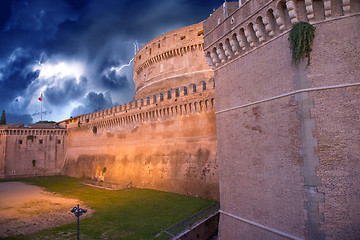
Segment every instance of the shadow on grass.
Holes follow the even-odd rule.
[[[176,194],[148,189],[138,189],[134,188],[114,191],[87,186],[80,183],[82,179],[60,176],[54,176],[50,177],[43,177],[23,179],[14,179],[10,181],[20,181],[39,186],[44,188],[51,192],[57,193],[67,197],[77,198],[96,211],[90,218],[80,219],[80,239],[157,239],[162,239],[163,235],[162,230],[180,221],[213,204],[213,201]],[[76,239],[76,223],[65,225],[41,231],[31,235],[10,237],[4,239],[24,239],[28,240],[39,239]]]

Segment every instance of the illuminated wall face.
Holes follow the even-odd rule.
[[[131,182],[134,187],[157,189],[218,200],[217,148],[214,89],[204,89],[199,87],[200,91],[145,105],[130,108],[126,110],[108,112],[93,118],[89,115],[89,121],[86,123],[87,116],[79,117],[82,123],[80,127],[75,123],[68,125],[68,149],[64,169],[66,175],[79,177],[102,178],[106,182],[112,182],[126,185]],[[106,173],[102,175],[100,170],[106,167]],[[96,134],[92,130],[94,125],[97,129]]]

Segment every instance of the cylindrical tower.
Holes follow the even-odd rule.
[[[151,95],[153,93],[159,92],[176,87],[187,85],[196,81],[207,80],[213,77],[214,73],[205,60],[203,49],[203,22],[197,24],[178,29],[162,35],[145,44],[137,53],[134,60],[133,77],[136,87],[135,98],[139,98]]]

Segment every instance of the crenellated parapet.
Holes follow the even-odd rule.
[[[4,126],[0,128],[0,136],[16,136],[14,135],[21,136],[50,136],[61,135],[65,135],[67,134],[67,130],[63,128],[50,128],[52,129],[46,128],[41,128],[33,129],[29,126],[25,127],[25,125],[23,124],[10,124],[8,125],[4,125]],[[31,125],[35,125],[33,124],[28,124]]]
[[[136,99],[131,102],[93,113],[77,116],[78,121],[73,121],[75,122],[66,126],[70,128],[84,127],[91,130],[95,125],[98,129],[105,128],[111,128],[117,126],[122,126],[126,128],[131,127],[135,124],[146,122],[154,122],[175,119],[179,117],[208,111],[215,111],[215,82],[213,78],[206,81],[201,81],[196,84],[192,83],[188,85],[175,88],[160,92],[141,98]]]
[[[164,60],[166,60],[173,57],[182,56],[188,53],[191,53],[195,51],[203,51],[203,43],[199,43],[197,44],[193,44],[185,46],[180,46],[176,48],[168,50],[157,55],[149,59],[143,63],[136,69],[136,73],[139,74],[145,69],[150,66]]]
[[[139,50],[134,59],[134,66],[133,77],[136,88],[135,99],[141,98],[145,98],[155,92],[162,92],[163,90],[175,88],[182,85],[187,86],[195,80],[199,81],[213,78],[213,72],[204,59],[203,25],[202,22],[191,26],[178,29],[162,35],[154,39],[145,45]]]
[[[350,15],[359,14],[360,8],[360,1],[356,0],[321,0],[317,1],[311,0],[283,0],[263,1],[262,5],[258,5],[261,1],[250,0],[248,1],[241,1],[239,8],[226,17],[220,18],[219,15],[221,11],[234,6],[229,3],[224,3],[223,7],[218,9],[209,19],[204,22],[205,36],[205,48],[204,46],[206,60],[212,69],[216,69],[241,56],[245,55],[261,46],[286,33],[291,29],[293,25],[301,21],[308,22],[315,24],[321,22]],[[213,24],[218,19],[217,25]]]

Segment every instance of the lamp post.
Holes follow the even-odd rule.
[[[71,211],[77,218],[77,240],[79,240],[79,218],[82,214],[88,212],[86,211],[88,210],[79,208],[79,204],[78,203],[76,208],[75,206]]]

